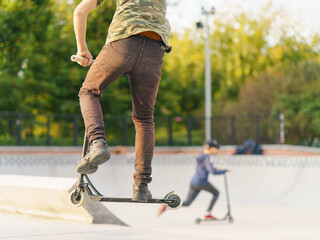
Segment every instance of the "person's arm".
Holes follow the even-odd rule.
[[[74,30],[76,38],[77,46],[77,55],[85,58],[85,60],[81,62],[77,62],[82,66],[85,67],[91,64],[92,62],[92,56],[87,46],[86,41],[86,39],[87,17],[90,11],[92,11],[97,5],[97,0],[84,0],[75,8],[73,18],[74,26]]]
[[[210,161],[210,157],[209,154],[205,160],[205,164],[207,171],[214,175],[217,175],[226,173],[229,170],[224,170],[223,168],[223,170],[215,168],[211,162]]]

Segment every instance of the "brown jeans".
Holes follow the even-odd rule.
[[[141,36],[136,35],[128,38],[112,42],[104,46],[91,67],[88,72],[79,94],[81,111],[83,116],[87,134],[91,142],[95,139],[101,137],[107,140],[105,135],[103,115],[99,99],[107,88],[122,75],[128,75],[132,99],[132,119],[134,123],[136,132],[135,141],[135,172],[133,176],[135,183],[151,183],[151,164],[153,156],[155,144],[153,114],[162,71],[163,56],[165,49],[163,45],[158,41]]]

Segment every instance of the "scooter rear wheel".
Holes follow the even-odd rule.
[[[70,194],[70,200],[73,205],[77,207],[79,207],[83,205],[85,198],[84,193],[85,192],[81,191],[78,193],[77,194],[76,189],[74,189]]]
[[[196,218],[195,222],[198,224],[200,224],[201,220],[200,218]]]

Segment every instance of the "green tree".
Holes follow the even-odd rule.
[[[25,111],[29,111],[35,108],[43,108],[47,107],[46,99],[47,95],[46,90],[52,88],[52,82],[41,81],[50,67],[47,63],[50,51],[46,42],[49,40],[51,32],[50,24],[52,21],[54,14],[51,7],[50,1],[2,1],[0,12],[2,12],[0,20],[1,36],[1,43],[0,47],[1,57],[0,67],[1,75],[1,94],[0,106],[1,110]]]
[[[218,19],[214,20],[214,31],[212,34],[212,45],[213,53],[212,58],[214,59],[213,64],[214,73],[213,78],[218,80],[220,88],[216,95],[218,97],[222,95],[227,95],[228,98],[235,99],[237,98],[240,87],[244,84],[247,79],[257,74],[261,71],[266,69],[267,65],[266,57],[264,53],[265,49],[268,48],[268,35],[272,24],[270,19],[262,15],[259,19],[255,19],[244,13],[242,13],[232,19],[226,21]]]
[[[87,70],[69,61],[71,55],[76,53],[76,49],[72,17],[74,8],[79,1],[72,3],[66,0],[57,1],[47,0],[42,1],[28,0],[23,2],[15,0],[13,1],[3,0],[0,9],[2,13],[0,17],[0,75],[1,81],[0,96],[0,110],[31,112],[79,112],[77,94]],[[97,55],[104,44],[108,25],[111,20],[114,6],[107,1],[101,7],[96,9],[88,20],[88,44],[93,54]]]
[[[319,134],[319,127],[311,128],[311,126],[319,126],[318,103],[311,100],[318,98],[319,90],[320,38],[318,33],[306,38],[300,34],[301,27],[295,25],[283,13],[269,12],[267,6],[255,17],[244,12],[234,16],[215,17],[211,34],[213,114],[255,113],[280,111],[285,113],[288,133],[292,135],[292,143],[301,143],[305,138],[310,144]],[[73,28],[73,10],[80,1],[61,0],[57,1],[49,0],[0,0],[0,111],[15,111],[41,113],[79,113],[78,92],[88,70],[70,61],[69,56],[76,53],[76,44]],[[204,108],[204,40],[201,32],[189,29],[183,34],[173,33],[170,40],[174,51],[165,55],[163,71],[155,111],[155,116],[203,116]],[[88,16],[87,38],[89,49],[95,58],[105,43],[109,24],[112,19],[115,7],[114,1],[105,1]],[[123,77],[110,86],[101,99],[103,111],[107,115],[131,115],[131,96],[128,81]]]
[[[289,143],[295,144],[312,145],[320,138],[320,84],[319,86],[320,79],[320,63],[313,61],[312,62],[304,61],[297,65],[294,69],[291,69],[292,73],[285,76],[288,78],[283,80],[284,84],[281,92],[279,92],[272,110],[275,112],[283,112],[286,119],[286,134],[288,135]]]
[[[203,104],[204,94],[203,96],[204,88],[204,84],[203,80],[204,72],[204,54],[203,45],[196,40],[192,39],[193,32],[187,31],[184,35],[180,36],[173,34],[170,40],[174,50],[170,53],[165,55],[164,62],[163,73],[160,85],[156,107],[156,113],[160,115],[190,115],[194,114],[196,110],[200,108]]]

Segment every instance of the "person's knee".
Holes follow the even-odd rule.
[[[100,91],[91,90],[93,89],[84,88],[81,88],[78,95],[80,99],[87,96],[97,98],[98,98],[102,95],[98,92]]]
[[[191,202],[183,202],[182,206],[186,207],[190,206]]]
[[[219,190],[218,192],[217,190],[214,194],[215,197],[218,198],[220,194]]]
[[[148,127],[148,126],[153,128],[154,126],[153,117],[152,113],[151,115],[136,116],[132,116],[132,119],[135,125],[138,126],[143,126]]]

